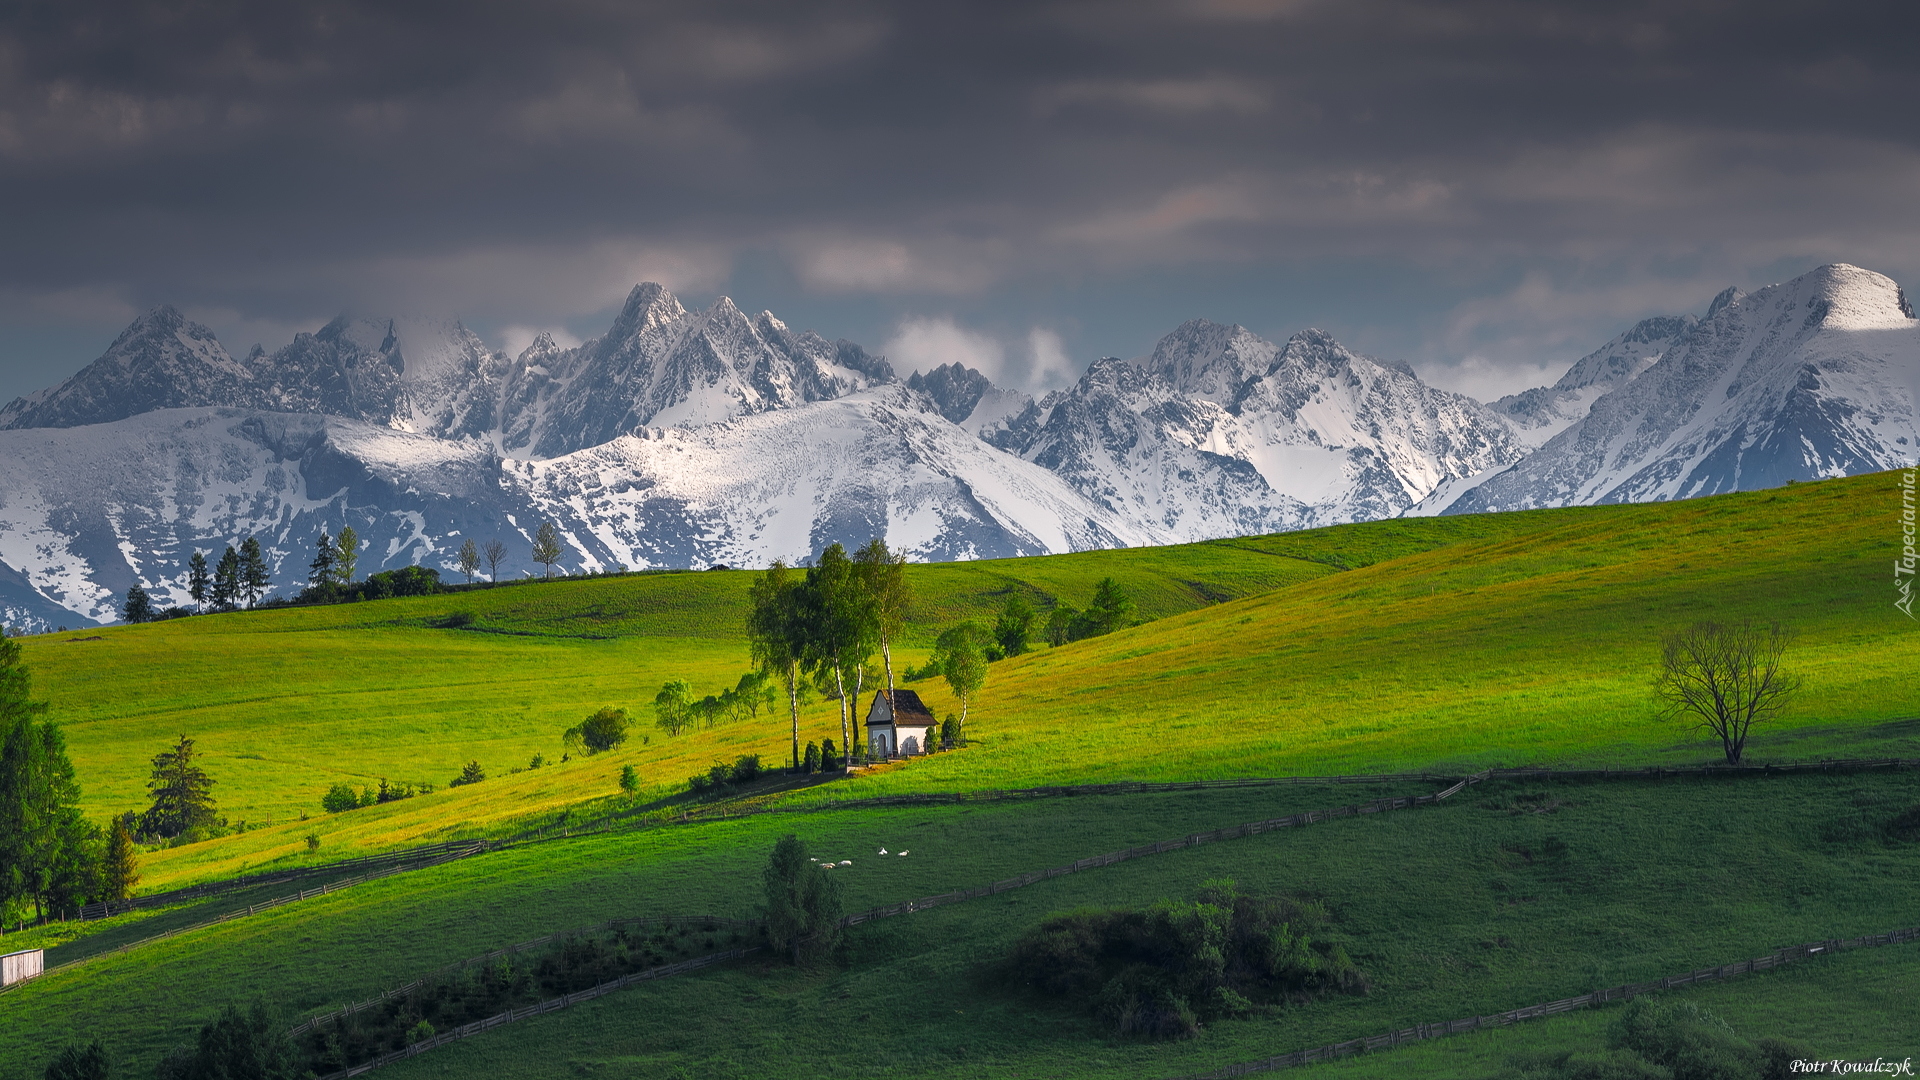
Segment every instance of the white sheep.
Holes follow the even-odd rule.
[[[904,850],[896,854],[901,857],[907,856],[910,852]]]
[[[884,856],[890,853],[883,847],[878,850],[877,854]]]
[[[843,866],[852,866],[852,860],[843,860],[838,863],[838,865]]]

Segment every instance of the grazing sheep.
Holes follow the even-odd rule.
[[[896,854],[901,857],[906,857],[909,853],[906,849]]]
[[[837,865],[844,866],[851,866],[853,861],[849,860],[841,860]]]
[[[884,856],[890,853],[883,847],[878,850],[877,854]]]

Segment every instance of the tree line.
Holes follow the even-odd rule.
[[[262,606],[317,604],[435,594],[444,590],[439,569],[415,565],[358,577],[358,560],[366,545],[349,524],[336,537],[323,529],[316,541],[304,588],[295,597],[265,600],[274,585],[267,554],[256,537],[248,537],[237,546],[229,545],[217,560],[210,562],[207,553],[196,549],[190,557],[185,577],[186,592],[194,604],[192,611],[181,607],[160,609],[150,592],[139,582],[129,587],[121,605],[121,617],[130,624]],[[493,585],[498,583],[498,571],[511,552],[507,544],[496,538],[481,542],[468,537],[456,554],[456,567],[472,586],[484,566]],[[544,569],[542,580],[550,580],[568,551],[555,522],[548,521],[537,529],[529,553]]]

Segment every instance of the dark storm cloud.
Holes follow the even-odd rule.
[[[455,311],[533,326],[603,309],[643,276],[698,292],[737,287],[742,265],[773,265],[796,296],[842,298],[882,320],[963,306],[986,313],[1039,282],[1074,282],[1082,322],[1101,319],[1100,283],[1232,268],[1285,280],[1325,260],[1363,260],[1424,275],[1437,301],[1378,333],[1447,361],[1490,356],[1495,365],[1564,348],[1559,338],[1792,262],[1844,258],[1897,274],[1917,268],[1916,10],[1911,3],[1413,3],[1295,0],[969,4],[577,3],[56,3],[16,7],[0,32],[0,317],[20,325],[109,320],[166,300],[239,326],[270,327],[348,309]],[[1152,312],[1166,326],[1192,311]]]

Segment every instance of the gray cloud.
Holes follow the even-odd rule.
[[[1920,138],[1912,121],[1920,15],[1911,4],[1468,2],[1265,0],[931,4],[364,2],[77,2],[16,5],[0,26],[0,319],[14,342],[45,342],[50,328],[110,327],[156,301],[209,312],[223,330],[303,325],[341,309],[459,314],[508,338],[509,327],[586,325],[643,276],[706,296],[722,291],[879,346],[901,327],[955,319],[1009,343],[1058,330],[1080,363],[1200,313],[1285,333],[1293,319],[1481,381],[1551,369],[1636,315],[1692,306],[1717,288],[1840,258],[1900,276],[1920,270]],[[1375,293],[1319,307],[1280,294],[1330,260],[1376,268]],[[49,357],[0,343],[0,395],[24,391],[90,356]],[[1272,288],[1245,311],[1194,310],[1225,275]]]

